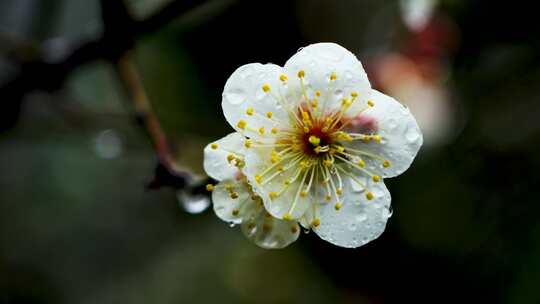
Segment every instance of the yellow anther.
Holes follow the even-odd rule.
[[[306,111],[302,111],[302,117],[304,121],[306,121],[310,120],[310,116],[309,115]]]
[[[340,202],[337,202],[334,206],[335,210],[337,211],[341,209],[342,205]]]
[[[311,130],[307,127],[305,126],[304,125],[303,130],[306,134],[307,133]]]
[[[230,192],[233,191],[234,187],[232,184],[226,184],[225,187],[226,190]]]
[[[288,186],[288,184],[289,186],[291,182],[290,179],[286,179],[284,182],[284,185]]]
[[[243,130],[247,126],[247,122],[244,120],[239,120],[237,124],[237,127]]]
[[[232,211],[232,215],[235,216],[237,216],[239,214],[240,210],[238,209],[233,209]]]
[[[282,82],[286,82],[288,79],[287,75],[283,74],[281,74],[279,78]]]
[[[318,146],[320,143],[321,139],[318,137],[314,135],[311,135],[308,139],[311,144],[315,146]]]
[[[352,103],[352,102],[349,98],[346,98],[342,99],[342,106],[345,107],[349,107]]]
[[[372,100],[368,100],[367,103],[369,107],[373,107],[374,106],[374,102]]]
[[[388,160],[385,160],[383,163],[383,167],[386,168],[390,167],[391,164],[390,163]]]
[[[311,103],[311,104],[313,108],[317,108],[318,104],[318,100],[317,99],[313,99]]]
[[[255,110],[251,107],[248,107],[246,110],[246,114],[250,116],[253,115],[254,111]]]
[[[243,168],[245,166],[245,162],[239,159],[236,159],[236,164],[235,166],[239,168]]]
[[[382,142],[381,141],[381,136],[379,135],[376,135],[372,136],[372,139],[378,143]]]
[[[300,194],[301,197],[306,197],[307,196],[307,192],[305,191],[301,191]]]
[[[330,201],[331,200],[331,196],[330,195],[326,195],[325,198],[326,201]]]
[[[358,95],[358,93],[354,91],[352,92],[351,93],[351,97],[356,98]]]
[[[271,156],[271,161],[272,163],[276,163],[281,160],[280,159],[279,155],[273,155],[275,156]]]
[[[309,161],[304,161],[306,160],[302,161],[298,164],[302,167],[305,168],[307,168],[311,165]]]
[[[372,192],[367,192],[366,194],[366,198],[367,200],[371,200],[375,197],[374,196]]]
[[[229,154],[227,157],[227,161],[230,162],[235,159],[235,158],[233,154]]]
[[[375,182],[379,182],[380,180],[380,176],[376,175],[374,175],[373,177],[372,175],[372,180]]]
[[[272,128],[271,131],[272,134],[277,134],[278,131],[277,128]]]
[[[262,86],[262,90],[265,92],[269,92],[270,91],[270,87],[269,84],[265,84]]]
[[[315,93],[316,96],[319,97],[321,96],[321,93],[318,89]]]
[[[256,175],[255,178],[256,183],[259,184],[261,183],[262,177],[260,175]]]
[[[267,112],[266,115],[268,118],[272,118],[273,114],[272,112]]]
[[[252,140],[250,139],[246,139],[248,140],[245,140],[244,146],[247,148],[250,148],[252,145]]]
[[[230,198],[233,199],[237,199],[239,195],[238,194],[237,192],[231,192],[230,194]]]
[[[323,165],[326,167],[331,167],[333,163],[332,160],[328,159],[324,160],[323,161]]]
[[[335,72],[331,72],[333,73],[330,75],[330,80],[335,81],[337,78],[337,76]]]
[[[259,128],[258,132],[262,135],[264,135],[265,131],[265,129],[266,128],[263,127]]]
[[[365,161],[361,159],[359,161],[358,159],[357,165],[362,168],[365,167]]]
[[[207,184],[206,186],[206,190],[210,192],[213,191],[214,187],[214,185],[212,184]]]
[[[344,152],[345,148],[342,146],[337,146],[335,149],[336,151],[340,153]]]
[[[211,149],[215,150],[219,147],[218,146],[216,143],[212,143],[214,144],[211,144],[210,148],[211,146]]]
[[[288,221],[292,220],[292,215],[289,213],[285,213],[283,216],[283,220],[287,220]]]
[[[338,134],[338,138],[345,141],[352,141],[353,139],[348,133],[341,131]]]
[[[282,165],[278,165],[277,168],[277,170],[281,172],[284,171],[284,167]]]
[[[337,188],[339,189],[336,189],[336,193],[338,196],[342,195],[343,192],[341,188]]]
[[[311,226],[316,227],[318,227],[320,224],[320,219],[318,218],[316,218],[312,220],[311,225]]]
[[[333,120],[333,119],[329,117],[325,119],[325,125],[329,125],[328,126],[332,124]]]
[[[275,192],[270,192],[269,195],[270,199],[274,199],[279,195]]]
[[[318,146],[314,148],[314,150],[318,155],[320,153],[322,148],[320,147],[322,146]]]
[[[304,70],[300,70],[298,73],[298,77],[301,78],[303,78],[305,75],[305,71]]]

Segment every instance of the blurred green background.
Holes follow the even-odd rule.
[[[310,43],[329,41],[339,43],[356,54],[365,66],[373,85],[409,106],[423,130],[425,143],[412,167],[403,176],[386,181],[392,194],[394,213],[382,237],[356,250],[339,248],[321,240],[311,232],[286,249],[277,251],[261,250],[242,237],[239,229],[220,221],[204,203],[170,189],[146,190],[145,185],[152,179],[156,158],[151,143],[134,121],[132,105],[109,60],[97,60],[74,69],[56,90],[26,92],[19,115],[6,110],[13,96],[0,96],[2,120],[17,119],[16,125],[0,130],[0,303],[394,303],[407,301],[437,303],[540,303],[540,205],[538,200],[540,157],[540,33],[534,1],[507,1],[409,0],[397,1],[355,0],[339,1],[307,0],[285,1],[207,1],[135,43],[136,63],[151,102],[184,168],[202,177],[202,147],[231,131],[221,112],[221,91],[228,76],[241,64],[256,62],[283,64],[297,49]],[[0,0],[0,87],[22,72],[19,59],[28,56],[12,43],[39,48],[46,62],[60,61],[72,47],[100,36],[104,29],[98,0]],[[125,2],[135,17],[143,20],[167,4],[168,0],[131,0]]]

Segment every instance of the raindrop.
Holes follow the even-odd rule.
[[[413,143],[419,138],[420,134],[415,128],[408,128],[406,133],[405,136],[407,140],[409,143]]]
[[[180,189],[177,193],[177,199],[181,207],[187,212],[193,214],[197,214],[201,213],[207,209],[210,205],[210,200],[207,196],[201,195],[194,195],[187,193]]]
[[[304,229],[303,230],[304,234],[310,234],[308,233],[312,230],[306,228]]]
[[[337,89],[336,91],[335,89],[334,95],[338,100],[342,98],[343,96],[343,91],[341,89]]]
[[[108,129],[100,132],[94,139],[94,150],[97,155],[102,158],[107,159],[111,159],[116,158],[121,155],[123,149],[122,145],[122,141],[118,133],[112,129]]]
[[[242,90],[238,89],[236,89],[232,90],[228,91],[230,92],[224,93],[224,96],[229,102],[230,103],[234,105],[238,105],[244,102],[244,95]]]
[[[388,209],[388,213],[387,217],[390,218],[393,214],[393,207],[391,206],[390,205]]]
[[[229,225],[229,227],[233,228],[237,225],[233,222],[230,222]]]

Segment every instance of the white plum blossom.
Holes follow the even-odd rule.
[[[277,65],[253,63],[242,66],[231,75],[224,88],[222,106],[226,119],[237,132],[234,136],[236,141],[229,146],[230,155],[222,151],[214,157],[236,159],[234,151],[242,151],[238,162],[247,181],[245,195],[253,193],[272,217],[291,223],[299,221],[304,228],[311,229],[324,240],[343,247],[359,247],[376,238],[384,231],[390,212],[390,195],[383,182],[383,178],[398,176],[411,165],[423,141],[419,127],[408,109],[392,98],[372,89],[361,63],[351,52],[334,43],[318,43],[302,48],[281,67]],[[224,185],[223,189],[214,192],[214,206],[222,206],[225,214],[238,202],[225,202],[224,197],[231,193]],[[213,172],[219,181],[234,169],[216,161],[215,165],[204,167],[211,177]],[[227,213],[225,220],[238,220]],[[219,141],[213,144],[217,151],[221,145]],[[220,141],[231,141],[230,135]]]
[[[223,138],[206,146],[204,150],[204,168],[209,176],[219,181],[217,185],[207,185],[207,189],[212,192],[213,209],[219,218],[232,224],[240,224],[243,234],[250,240],[262,248],[272,249],[286,247],[298,238],[300,229],[297,222],[281,220],[271,216],[265,209],[261,198],[253,192],[241,170],[244,165],[243,157],[244,145],[244,137],[238,133],[231,133]]]

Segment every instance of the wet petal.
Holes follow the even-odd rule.
[[[282,107],[277,99],[284,91],[283,83],[279,79],[283,72],[282,68],[273,64],[268,64],[252,63],[240,67],[233,73],[227,81],[223,93],[222,106],[226,119],[233,128],[244,135],[251,138],[264,139],[269,137],[273,138],[272,128],[281,128],[288,125],[288,118],[287,113]],[[269,91],[265,92],[262,86],[268,86]]]
[[[350,180],[346,180],[342,198],[342,205],[340,209],[336,210],[333,204],[324,203],[318,203],[315,208],[309,208],[304,223],[311,223],[314,218],[319,218],[320,224],[312,229],[323,239],[331,243],[342,247],[353,248],[359,247],[377,238],[384,230],[388,219],[391,215],[389,210],[391,199],[390,194],[385,186],[382,182],[369,184],[367,190],[357,191],[353,190]],[[368,197],[368,192],[373,195],[369,201]]]
[[[296,241],[299,236],[299,227],[297,222],[291,221],[286,221],[274,218],[269,213],[265,211],[263,207],[254,205],[254,208],[251,208],[249,213],[244,217],[241,228],[244,235],[250,240],[260,247],[268,249],[278,249],[283,248]]]
[[[226,180],[217,184],[212,191],[212,199],[214,211],[218,217],[224,221],[237,224],[242,222],[242,218],[247,214],[248,210],[254,202],[252,201],[250,192],[247,187],[247,183],[234,180]]]
[[[203,165],[206,172],[209,176],[219,181],[226,179],[234,179],[239,172],[238,168],[235,166],[236,160],[231,160],[230,154],[235,158],[239,157],[243,157],[244,142],[245,138],[239,133],[235,132],[207,145],[204,150],[204,161]]]
[[[363,157],[367,168],[384,177],[393,177],[402,173],[407,170],[416,156],[423,142],[423,137],[419,127],[415,119],[409,110],[393,98],[377,91],[373,90],[371,96],[374,106],[368,109],[361,114],[361,119],[365,121],[369,121],[373,126],[375,133],[381,135],[381,142],[379,143],[372,140],[368,143],[357,141],[351,144],[345,144],[356,149],[367,152],[378,157],[367,156]],[[388,161],[385,167],[385,160]]]
[[[284,68],[289,76],[289,84],[290,90],[297,91],[301,91],[301,85],[297,74],[302,70],[305,74],[303,78],[305,88],[307,92],[308,98],[312,99],[316,91],[320,91],[321,95],[319,99],[321,107],[325,104],[326,110],[334,110],[340,107],[343,98],[350,98],[350,94],[354,92],[358,93],[358,100],[354,104],[363,104],[369,97],[371,91],[369,81],[361,63],[354,54],[339,45],[332,43],[318,43],[307,46],[301,49],[287,61]]]

